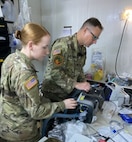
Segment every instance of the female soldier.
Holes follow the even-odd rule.
[[[52,102],[42,103],[42,99],[39,90],[39,84],[35,68],[31,62],[33,60],[42,60],[45,56],[49,54],[48,46],[50,41],[50,34],[45,28],[33,23],[27,23],[21,31],[16,31],[15,35],[22,43],[22,47],[21,51],[16,50],[16,52],[9,55],[5,60],[2,65],[1,84],[1,95],[0,100],[1,104],[0,105],[1,109],[0,116],[0,137],[8,141],[17,142],[36,142],[40,139],[39,133],[37,129],[37,120],[44,119],[50,117],[53,113],[61,111],[65,109],[73,109],[77,106],[77,102],[73,99],[67,99],[63,101],[51,103]]]

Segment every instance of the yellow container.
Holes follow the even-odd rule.
[[[99,81],[103,79],[103,76],[104,74],[102,69],[98,69],[94,74],[93,79],[97,81]]]
[[[0,63],[4,61],[3,59],[0,59]]]

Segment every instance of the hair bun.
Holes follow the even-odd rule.
[[[15,33],[15,37],[18,39],[21,39],[21,31],[17,30]]]

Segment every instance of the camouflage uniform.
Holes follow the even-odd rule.
[[[84,72],[83,71],[83,67],[85,63],[86,57],[86,47],[82,46],[80,47],[78,44],[76,34],[75,34],[72,36],[64,37],[57,40],[53,43],[51,50],[51,55],[50,55],[46,70],[45,75],[44,81],[42,85],[42,92],[44,92],[45,96],[49,98],[53,101],[59,101],[65,99],[63,98],[67,98],[69,93],[71,93],[74,88],[74,84],[77,80],[77,82],[81,82],[85,80]]]
[[[43,119],[51,116],[54,112],[63,111],[65,107],[64,102],[48,103],[50,102],[44,103],[42,103],[41,94],[40,96],[39,89],[39,85],[36,73],[36,71],[33,65],[29,59],[23,54],[19,51],[16,51],[16,53],[11,54],[7,57],[2,66],[1,85],[0,107],[0,137],[9,141],[20,142],[37,142],[39,138],[39,133],[37,127],[37,120],[39,119]]]

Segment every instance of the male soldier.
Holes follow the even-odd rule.
[[[102,32],[103,28],[100,22],[97,18],[92,17],[92,18],[86,20],[78,32],[71,36],[65,37],[58,39],[53,43],[51,50],[51,52],[47,66],[44,79],[42,86],[42,91],[45,95],[47,97],[51,99],[51,101],[59,101],[64,99],[65,98],[69,97],[69,94],[73,94],[71,92],[75,89],[87,91],[87,93],[90,89],[90,84],[86,81],[85,76],[83,70],[83,66],[85,65],[86,55],[86,47],[88,47],[93,44],[96,44],[97,40]]]

